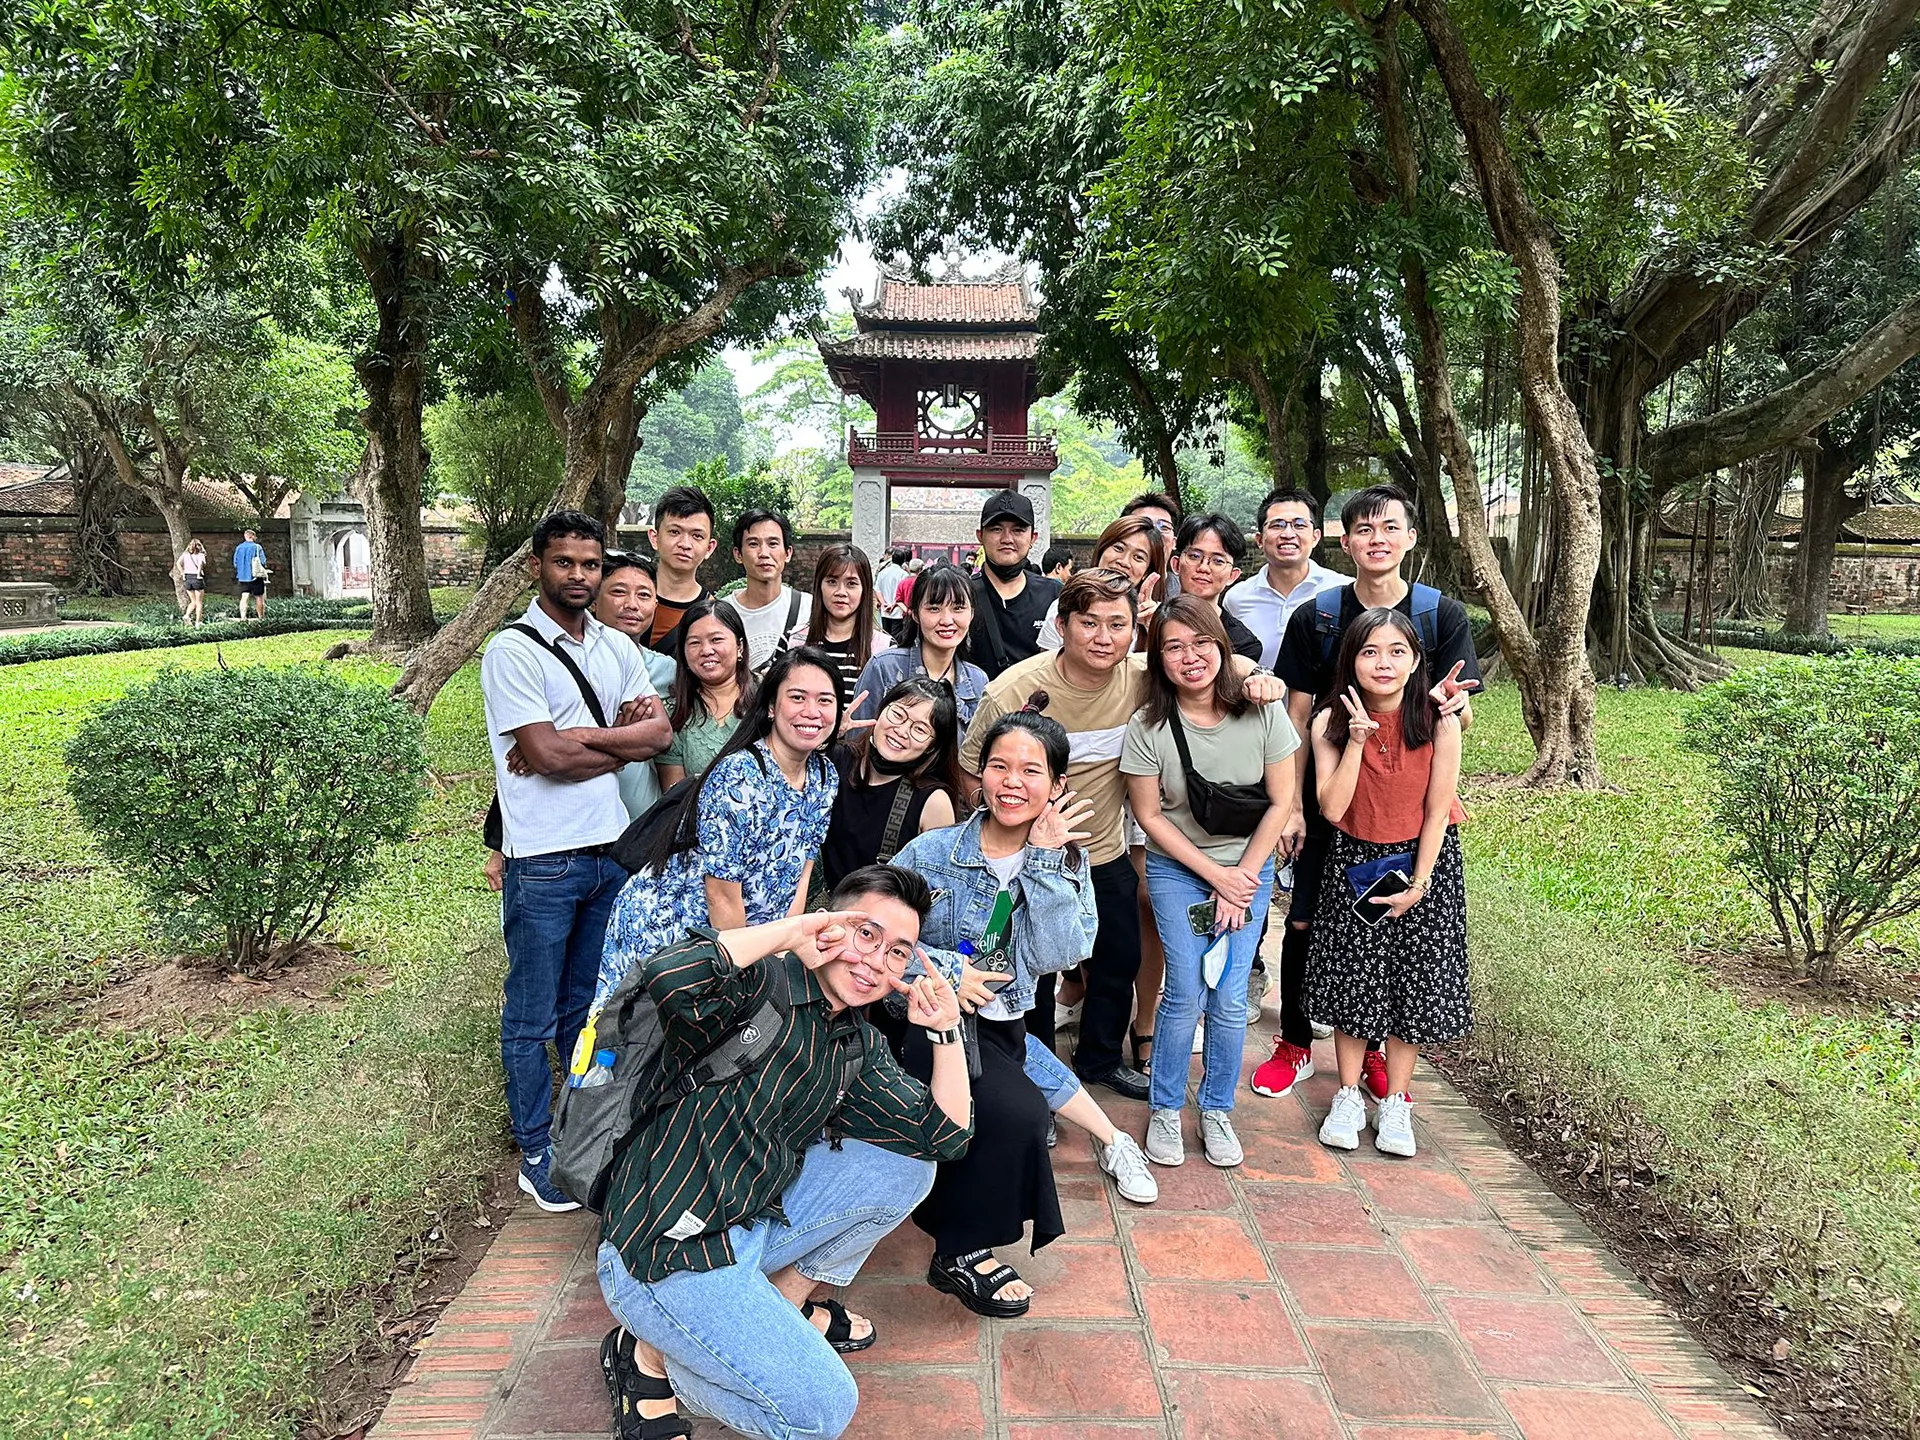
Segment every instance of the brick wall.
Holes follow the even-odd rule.
[[[1836,552],[1829,589],[1830,606],[1837,612],[1852,604],[1872,612],[1920,613],[1920,545],[1862,545],[1843,541]],[[1655,574],[1661,597],[1675,596],[1693,581],[1686,541],[1669,539],[1660,542]],[[1769,548],[1768,569],[1776,601],[1783,601],[1790,588],[1795,549],[1781,544]],[[1724,551],[1716,546],[1714,560],[1715,596],[1725,598],[1729,561]],[[1704,572],[1706,565],[1705,548],[1697,548],[1691,564]]]

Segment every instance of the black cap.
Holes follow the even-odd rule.
[[[1036,525],[1032,503],[1023,495],[1011,489],[996,492],[988,498],[981,511],[980,528],[984,529],[998,520],[1011,517],[1030,529]]]

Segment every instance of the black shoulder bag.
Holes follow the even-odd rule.
[[[536,628],[523,623],[515,623],[502,628],[523,633],[558,660],[573,678],[594,721],[601,728],[610,728],[597,695],[587,677],[557,643],[549,644]],[[497,789],[483,823],[483,842],[488,849],[498,851],[504,849],[504,829]]]
[[[1209,780],[1194,768],[1178,709],[1176,705],[1170,713],[1170,724],[1185,781],[1189,807],[1201,828],[1211,835],[1252,836],[1272,803],[1263,785],[1225,784]]]

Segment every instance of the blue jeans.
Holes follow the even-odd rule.
[[[877,1243],[901,1223],[931,1190],[935,1165],[849,1139],[838,1152],[823,1141],[806,1150],[802,1169],[780,1198],[785,1222],[770,1216],[728,1231],[736,1263],[706,1272],[680,1271],[650,1285],[633,1279],[616,1247],[603,1242],[598,1251],[598,1274],[607,1306],[624,1327],[662,1353],[676,1396],[740,1434],[768,1437],[835,1437],[850,1425],[859,1399],[854,1377],[815,1326],[768,1278],[791,1265],[810,1280],[839,1287],[849,1283]]]
[[[628,874],[605,855],[566,851],[507,860],[502,893],[502,921],[508,960],[501,1021],[501,1050],[508,1110],[515,1141],[526,1155],[539,1157],[549,1146],[553,1077],[545,1047],[554,1042],[564,1070],[594,994],[609,915]]]
[[[1054,1051],[1028,1031],[1023,1071],[1047,1099],[1050,1110],[1057,1112],[1082,1088],[1080,1081]]]
[[[1154,1029],[1155,1040],[1150,1071],[1150,1105],[1155,1109],[1179,1109],[1184,1101],[1194,1034],[1203,1009],[1207,1019],[1198,1106],[1203,1110],[1232,1110],[1234,1105],[1247,1023],[1246,982],[1257,952],[1272,891],[1274,873],[1271,859],[1262,869],[1246,925],[1228,935],[1228,960],[1218,984],[1209,991],[1204,984],[1201,961],[1214,940],[1195,936],[1188,923],[1188,908],[1212,897],[1212,889],[1184,865],[1150,850],[1146,857],[1146,884],[1166,958],[1164,983]]]

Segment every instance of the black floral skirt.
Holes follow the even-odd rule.
[[[1417,851],[1417,841],[1383,844],[1361,840],[1335,829],[1325,863],[1320,897],[1312,922],[1307,999],[1311,1017],[1350,1035],[1377,1040],[1390,1037],[1417,1044],[1439,1043],[1464,1037],[1474,1028],[1468,966],[1463,862],[1456,829],[1449,826],[1434,869],[1428,893],[1404,915],[1369,926],[1357,916],[1347,867],[1392,854]]]

